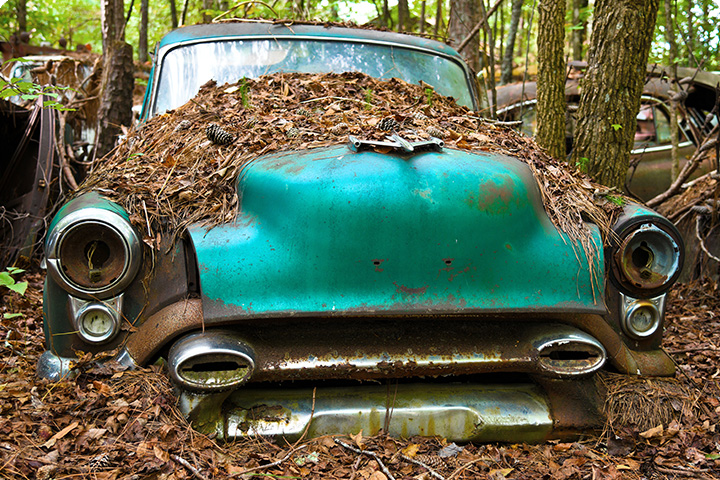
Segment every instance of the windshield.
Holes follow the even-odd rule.
[[[233,83],[244,77],[255,78],[261,75],[279,72],[321,73],[359,71],[376,78],[398,78],[415,85],[421,80],[431,85],[442,95],[454,97],[459,104],[473,108],[473,95],[464,71],[460,64],[443,57],[396,46],[320,40],[299,40],[255,39],[209,42],[181,46],[168,52],[163,58],[152,115],[176,108],[190,100],[199,90],[201,85],[212,79],[220,84]]]

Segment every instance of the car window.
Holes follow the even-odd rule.
[[[261,75],[278,72],[320,73],[357,71],[382,79],[397,78],[416,84],[421,80],[431,85],[442,95],[454,97],[459,104],[473,108],[473,96],[469,80],[460,64],[447,58],[411,49],[387,45],[318,40],[296,40],[258,39],[206,42],[181,46],[170,51],[163,57],[153,114],[176,108],[190,100],[199,90],[200,86],[212,79],[220,84],[237,82],[240,78],[255,78]]]

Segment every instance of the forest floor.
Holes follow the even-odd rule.
[[[115,371],[86,364],[77,378],[52,384],[35,377],[35,365],[43,349],[42,316],[42,273],[25,273],[17,280],[28,280],[29,286],[24,296],[2,289],[0,345],[0,477],[11,479],[223,479],[251,477],[372,480],[399,479],[461,479],[465,478],[514,479],[636,479],[681,478],[720,479],[720,380],[720,302],[717,285],[709,282],[681,286],[673,291],[669,305],[665,347],[678,364],[677,382],[687,388],[692,401],[687,405],[674,404],[678,419],[646,430],[626,428],[568,443],[553,441],[538,445],[472,444],[457,446],[438,438],[397,439],[384,436],[311,439],[294,444],[272,443],[257,437],[231,443],[218,443],[192,430],[178,412],[169,381],[158,367],[137,371]]]

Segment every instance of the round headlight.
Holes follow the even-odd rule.
[[[641,339],[648,337],[655,333],[660,325],[661,315],[658,309],[653,303],[645,301],[637,301],[628,310],[623,321],[623,327],[625,332],[634,338]]]
[[[62,219],[52,231],[48,241],[47,256],[48,271],[56,282],[69,292],[82,298],[105,298],[115,295],[127,286],[136,275],[140,267],[142,250],[138,235],[126,219],[114,212],[102,208],[89,207],[72,212]]]
[[[616,278],[623,289],[638,297],[645,297],[657,295],[667,290],[675,281],[680,274],[681,262],[680,242],[672,235],[654,223],[644,223],[639,225],[624,237],[620,246],[615,253]]]
[[[91,304],[84,308],[80,313],[78,317],[78,326],[81,337],[85,340],[91,343],[102,343],[114,337],[118,330],[119,323],[117,319],[117,315],[104,305],[98,304]]]

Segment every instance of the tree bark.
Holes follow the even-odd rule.
[[[442,0],[436,0],[436,10],[435,21],[434,32],[435,38],[439,36],[442,20]]]
[[[117,136],[121,133],[121,125],[130,126],[132,119],[132,98],[134,79],[134,68],[132,54],[132,47],[124,41],[124,33],[123,0],[103,0],[102,7],[102,26],[104,50],[103,55],[103,68],[100,106],[98,112],[98,121],[94,158],[101,158],[114,148]]]
[[[27,32],[27,0],[18,0],[16,6],[16,16],[18,27],[18,33]]]
[[[664,0],[665,20],[665,39],[669,46],[668,57],[666,64],[676,72],[677,60],[678,54],[673,21],[672,0]],[[678,143],[679,137],[677,111],[677,105],[671,101],[670,116],[671,150],[671,180],[674,181],[677,177],[679,173]]]
[[[450,11],[448,29],[448,36],[451,45],[458,46],[480,21],[480,10],[478,2],[483,0],[450,0]],[[481,67],[479,50],[480,42],[479,34],[475,34],[467,44],[459,52],[474,71],[479,72]]]
[[[409,30],[409,26],[410,14],[409,9],[408,0],[398,0],[398,32],[405,30]]]
[[[172,29],[174,29],[178,27],[178,23],[177,6],[175,0],[169,0],[169,2],[171,13],[171,25]]]
[[[141,16],[139,28],[138,45],[138,59],[142,64],[148,61],[148,39],[147,35],[148,31],[148,16],[149,0],[141,0],[140,11]]]
[[[383,25],[387,27],[392,28],[392,20],[389,9],[388,0],[383,0]]]
[[[582,34],[582,22],[580,16],[581,0],[571,0],[572,4],[572,25],[573,29],[571,35],[572,54],[573,60],[579,61],[582,60],[582,45],[583,41]]]
[[[565,2],[556,0],[540,0],[537,46],[538,56],[537,105],[537,119],[536,140],[541,147],[545,148],[549,155],[558,160],[564,159],[566,155],[565,140],[566,116],[565,85],[565,62],[563,57],[564,35]]]
[[[422,0],[421,3],[421,11],[420,20],[419,31],[421,34],[425,32],[426,12],[426,0]]]
[[[636,120],[646,73],[646,66],[657,14],[659,0],[596,0],[595,5],[595,14],[588,55],[588,66],[582,85],[573,153],[573,160],[593,178],[604,185],[623,190],[636,127]]]
[[[512,76],[515,42],[522,10],[523,0],[513,0],[511,14],[510,24],[508,28],[507,39],[501,69],[501,84],[506,84],[512,82]]]

